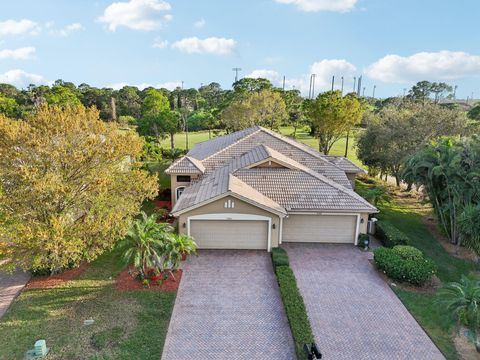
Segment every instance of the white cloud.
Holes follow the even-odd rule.
[[[172,82],[167,82],[156,84],[156,85],[148,83],[132,84],[130,84],[126,82],[114,83],[106,86],[109,88],[111,88],[115,90],[119,90],[125,86],[134,86],[141,90],[142,90],[149,87],[153,87],[157,89],[164,88],[168,89],[169,90],[173,90],[176,88],[182,86],[181,81],[170,81]]]
[[[7,59],[24,60],[29,59],[33,57],[35,52],[35,47],[22,47],[24,48],[12,49],[8,49],[0,50],[0,60],[3,59]]]
[[[344,93],[349,92],[353,85],[353,78],[357,69],[354,65],[344,59],[326,59],[316,62],[311,65],[308,73],[298,78],[285,78],[286,89],[294,88],[301,91],[305,95],[309,93],[310,79],[311,74],[315,74],[315,95],[322,91],[331,90],[332,76],[335,76],[335,80],[334,89],[340,89],[341,85],[341,77],[344,77]]]
[[[73,32],[84,30],[84,27],[79,23],[73,23],[68,25],[61,29],[54,29],[50,30],[50,34],[57,36],[66,37],[70,35]],[[50,28],[53,26],[53,22],[52,24],[48,24]]]
[[[152,46],[153,48],[157,48],[162,49],[167,47],[169,43],[168,40],[163,40],[158,38],[156,39],[155,39],[153,44]]]
[[[114,31],[119,27],[123,26],[135,30],[152,31],[160,28],[163,24],[172,20],[172,15],[163,13],[171,9],[171,5],[169,3],[162,0],[131,0],[127,2],[114,2],[105,9],[103,16],[98,18],[99,21],[107,24],[110,31]]]
[[[230,39],[213,37],[202,39],[195,37],[191,37],[189,38],[185,38],[176,42],[172,44],[172,47],[189,54],[197,53],[200,54],[207,53],[205,54],[226,55],[231,54],[237,44],[237,43],[234,39]]]
[[[326,11],[341,12],[348,12],[354,8],[358,0],[274,0],[278,3],[285,4],[292,4],[298,7],[300,10],[308,12]]]
[[[253,71],[249,74],[244,77],[249,78],[255,78],[253,79],[262,78],[267,79],[271,81],[273,83],[277,83],[275,82],[279,81],[280,77],[279,73],[273,70],[262,69],[258,69]]]
[[[49,83],[43,76],[31,73],[28,73],[22,70],[18,69],[14,69],[6,72],[0,75],[0,83],[7,83],[15,86],[19,88],[24,88],[31,84],[37,84],[35,85],[43,84],[47,84]]]
[[[447,81],[472,76],[478,76],[480,73],[480,57],[463,52],[440,51],[438,52],[421,52],[405,57],[397,55],[388,55],[380,59],[366,68],[365,72],[367,76],[373,79],[391,83],[410,83],[423,80],[440,81]]]
[[[195,22],[194,23],[194,27],[199,28],[203,28],[206,24],[205,18],[204,20],[203,18]]]
[[[0,35],[18,35],[28,33],[33,35],[37,34],[40,30],[39,25],[35,22],[27,19],[23,19],[18,21],[14,20],[7,20],[0,23]]]

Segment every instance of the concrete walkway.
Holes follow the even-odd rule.
[[[202,250],[198,257],[191,257],[184,264],[184,271],[169,327],[162,358],[164,360],[211,360],[220,359],[253,360],[260,359],[291,360],[295,358],[291,333],[281,300],[269,253],[262,251]]]
[[[16,297],[26,284],[30,278],[30,274],[17,270],[13,274],[2,272],[0,272],[0,319],[5,314],[11,303]]]
[[[290,243],[281,245],[287,250],[299,287],[304,299],[317,343],[325,359],[346,360],[375,360],[416,359],[429,360],[444,359],[443,355],[389,287],[379,276],[363,252],[351,245]]]

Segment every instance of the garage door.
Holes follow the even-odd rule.
[[[200,249],[267,249],[268,243],[268,221],[232,220],[192,220],[190,224],[190,234],[195,240]]]
[[[355,243],[356,216],[340,215],[290,215],[283,220],[283,242],[313,242],[336,243]]]

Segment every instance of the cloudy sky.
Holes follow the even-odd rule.
[[[172,88],[184,81],[185,87],[196,87],[216,80],[228,89],[234,79],[233,67],[241,67],[241,76],[266,77],[279,86],[285,75],[287,88],[296,88],[308,93],[309,74],[316,73],[316,91],[330,88],[332,75],[337,79],[335,86],[340,88],[340,77],[344,77],[346,91],[353,87],[353,77],[362,75],[367,95],[371,95],[373,86],[377,86],[376,95],[383,97],[400,94],[418,80],[445,81],[458,86],[457,97],[480,96],[480,28],[476,25],[480,7],[479,0],[304,0],[164,0],[41,0],[16,0],[3,3],[0,15],[0,81],[23,87],[31,83],[47,83],[59,78],[79,84],[84,82],[96,86],[122,87],[125,83],[142,87],[150,85]]]

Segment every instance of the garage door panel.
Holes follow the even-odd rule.
[[[356,230],[356,216],[344,215],[291,215],[283,221],[283,242],[312,242],[335,243],[354,243]]]
[[[191,220],[190,225],[191,229],[190,234],[195,240],[200,249],[267,249],[268,237],[268,225],[267,221],[234,220]]]

